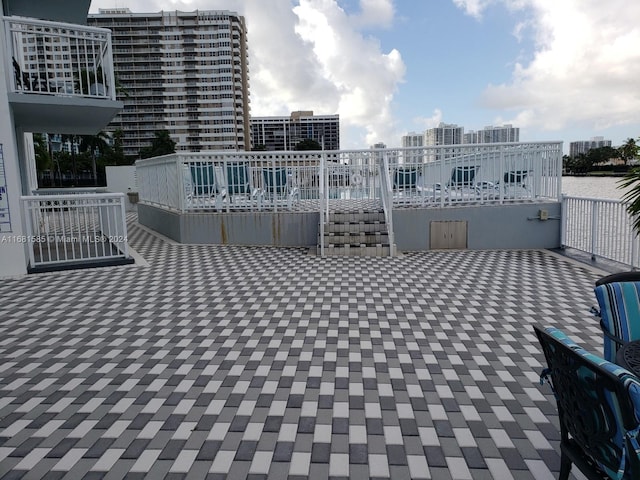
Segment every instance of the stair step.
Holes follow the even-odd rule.
[[[343,246],[335,245],[325,245],[325,255],[330,256],[372,256],[383,257],[390,256],[391,248],[389,244],[384,245],[367,246],[341,245]],[[394,247],[394,253],[395,251],[395,245]],[[318,248],[318,254],[319,252],[319,246]]]
[[[367,222],[379,221],[384,222],[385,220],[384,212],[358,212],[356,213],[352,212],[336,213],[330,212],[329,216],[333,222],[338,223],[358,223],[362,221]]]
[[[361,211],[344,212],[336,211],[329,212],[329,221],[323,226],[325,235],[322,239],[318,235],[318,244],[322,240],[325,246],[325,255],[344,256],[389,256],[396,253],[396,247],[389,244],[389,238],[384,211]],[[320,252],[318,247],[318,255]]]
[[[387,231],[386,224],[385,222],[379,222],[357,222],[341,223],[331,222],[325,225],[325,232],[370,232]]]
[[[389,242],[388,234],[386,233],[370,234],[358,234],[360,235],[353,234],[349,235],[331,234],[325,235],[325,245],[330,244],[338,244],[342,245],[346,244],[359,245],[364,244],[369,245],[384,244]]]

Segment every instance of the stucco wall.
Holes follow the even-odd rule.
[[[432,221],[466,221],[468,226],[468,249],[509,249],[556,248],[560,246],[560,203],[543,203],[541,204],[501,205],[436,209],[400,209],[394,211],[395,240],[399,251],[417,251],[430,249],[430,225]],[[319,217],[317,213],[264,212],[260,213],[194,213],[182,215],[146,205],[138,204],[138,214],[140,223],[170,238],[182,243],[288,246],[316,246],[318,241]],[[548,211],[549,220],[538,220],[540,209]]]
[[[430,227],[432,221],[467,221],[468,249],[510,249],[555,248],[560,247],[561,231],[560,227],[561,203],[523,204],[475,206],[437,209],[403,209],[395,210],[393,215],[396,244],[400,251],[411,251],[428,250],[430,246]],[[540,209],[548,211],[549,220],[538,220]]]
[[[319,213],[256,212],[218,213],[198,213],[178,214],[147,205],[138,204],[138,217],[140,223],[170,238],[182,243],[285,246],[295,246],[310,247],[318,244]]]

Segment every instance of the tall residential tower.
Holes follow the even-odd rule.
[[[592,137],[589,141],[578,141],[570,142],[570,157],[576,157],[581,154],[587,154],[589,150],[599,148],[612,146],[612,140],[606,140],[601,136],[596,137]]]
[[[112,31],[114,66],[118,84],[117,96],[124,102],[125,108],[109,125],[108,130],[122,129],[124,136],[124,149],[127,156],[137,156],[141,148],[149,146],[156,130],[168,130],[179,151],[250,150],[248,51],[245,18],[231,11],[202,11],[188,12],[166,11],[155,13],[132,13],[128,8],[100,9],[98,14],[88,15],[89,25],[107,28]]]
[[[297,111],[288,116],[251,117],[251,126],[252,140],[254,148],[271,151],[294,150],[297,144],[303,140],[308,139],[314,140],[326,150],[340,150],[340,134],[339,115],[314,115],[313,111]]]

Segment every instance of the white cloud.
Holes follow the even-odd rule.
[[[433,115],[430,117],[417,117],[413,119],[413,122],[419,126],[421,131],[436,127],[443,121],[443,112],[439,109],[434,109]]]
[[[361,11],[359,14],[352,17],[356,25],[364,27],[371,26],[388,27],[393,23],[394,17],[394,8],[392,0],[360,0],[360,7]]]
[[[640,26],[637,21],[640,16],[640,3],[623,0],[610,0],[604,4],[598,0],[500,0],[506,7],[531,16],[526,22],[527,28],[534,30],[535,53],[528,63],[515,65],[510,83],[489,86],[483,94],[483,102],[486,107],[511,110],[514,116],[510,121],[519,126],[557,130],[573,125],[582,125],[596,130],[637,122],[640,109],[640,95],[637,87],[640,76]],[[453,0],[470,15],[479,16],[489,2],[480,0]],[[522,29],[517,27],[515,31],[522,35]]]
[[[364,27],[387,27],[393,22],[394,10],[392,0],[360,0],[360,12],[352,16],[347,15],[336,0],[258,0],[252,1],[230,0],[128,0],[126,6],[135,12],[151,12],[176,9],[184,11],[222,9],[237,11],[246,17],[250,59],[251,105],[252,116],[285,115],[294,110],[312,110],[317,114],[340,114],[343,130],[353,131],[358,138],[349,138],[344,148],[362,147],[364,141],[370,144],[380,141],[389,142],[395,140],[394,122],[391,111],[391,104],[398,85],[404,77],[405,66],[398,50],[383,52],[379,43],[372,37],[363,35],[359,30]],[[114,0],[93,0],[91,11],[114,6]]]
[[[453,0],[454,4],[465,11],[467,14],[476,18],[480,18],[482,16],[482,12],[488,5],[492,3],[492,0]]]

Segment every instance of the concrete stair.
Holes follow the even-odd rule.
[[[390,256],[392,252],[383,210],[369,211],[360,210],[344,212],[331,211],[329,215],[329,222],[325,224],[324,229],[325,255],[344,256],[377,256],[381,257]],[[320,254],[320,240],[316,252]],[[395,244],[393,248],[395,253]]]

